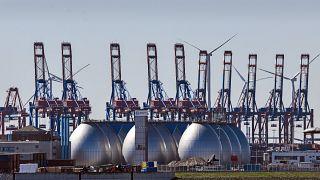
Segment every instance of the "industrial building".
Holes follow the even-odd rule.
[[[320,151],[314,150],[311,150],[307,151],[276,151],[271,153],[271,161],[272,163],[281,164],[279,163],[285,164],[289,164],[308,163],[319,164],[320,162]]]
[[[44,153],[46,158],[47,159],[60,159],[61,146],[60,145],[60,138],[54,135],[47,131],[31,126],[25,126],[27,127],[13,131],[11,135],[9,135],[9,140],[4,141],[0,141],[0,155],[13,154],[23,154]]]

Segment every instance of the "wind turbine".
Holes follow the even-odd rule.
[[[240,78],[244,83],[243,87],[241,92],[243,92],[240,94],[245,94],[245,96],[247,92],[247,88],[246,88],[248,83],[248,79],[247,81],[233,64],[233,67]],[[271,77],[266,77],[258,79],[257,78],[256,82],[263,80],[273,78]],[[238,106],[240,105],[241,97],[243,96],[240,96],[238,102]],[[251,80],[250,82],[252,82]]]
[[[208,88],[207,86],[208,94],[208,110],[211,111],[211,75],[210,77],[211,73],[211,70],[210,59],[213,53],[219,49],[227,43],[236,36],[238,35],[236,34],[234,35],[228,39],[223,43],[219,46],[212,50],[211,52],[207,53],[206,57],[207,67],[208,68],[207,71],[207,82]],[[205,51],[203,50],[202,50],[198,47],[192,44],[187,42],[188,41],[182,41],[189,45],[200,51]]]
[[[295,84],[294,84],[297,80],[297,78],[300,74],[300,70],[299,72],[294,75],[294,76],[290,78],[290,77],[283,76],[283,79],[287,80],[291,82],[292,90],[292,96],[291,107],[294,108],[294,105],[295,101],[294,103],[295,89]],[[259,70],[266,72],[270,74],[276,75],[277,76],[281,76],[270,71],[259,68]],[[320,53],[316,55],[309,63],[309,65],[320,56]]]

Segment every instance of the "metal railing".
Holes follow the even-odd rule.
[[[251,164],[247,165],[243,165],[221,166],[217,165],[203,166],[198,165],[196,166],[174,166],[162,165],[158,165],[158,172],[210,172],[229,171],[239,171],[256,172],[260,171],[267,172],[320,172],[320,167],[316,166],[309,166],[303,167],[296,165],[278,164],[280,165],[270,165]]]

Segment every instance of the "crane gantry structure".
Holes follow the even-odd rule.
[[[303,123],[303,129],[313,128],[314,126],[314,110],[310,107],[308,99],[309,85],[309,68],[310,64],[314,59],[311,61],[309,61],[309,54],[303,54],[301,55],[300,68],[300,75],[299,88],[296,93],[295,104],[295,110],[297,107],[296,113],[294,113],[296,117],[296,121],[302,121]],[[309,141],[314,144],[314,137],[315,136],[311,135],[311,139],[307,141],[306,134],[304,134],[304,140],[303,138],[304,143],[308,143],[308,141]],[[295,127],[293,123],[290,124],[292,124],[290,129],[291,131],[291,136],[292,142],[294,139],[294,127]]]
[[[224,54],[223,68],[222,87],[220,91],[218,92],[218,96],[214,105],[214,112],[221,112],[226,115],[225,116],[226,119],[225,119],[227,123],[232,123],[232,118],[234,118],[232,105],[231,102],[231,97],[232,71],[232,52],[230,51],[225,51]]]
[[[164,89],[162,85],[162,83],[159,79],[158,70],[158,64],[157,51],[156,44],[152,43],[148,43],[147,46],[147,53],[148,75],[148,94],[147,103],[145,103],[144,107],[150,110],[150,119],[153,120],[154,118],[158,118],[158,119],[162,117],[163,120],[169,120],[167,119],[173,120],[175,117],[175,111],[176,111],[174,98],[169,98]]]
[[[175,58],[176,80],[176,99],[177,113],[178,121],[185,120],[192,120],[201,118],[206,111],[206,107],[204,103],[206,101],[202,101],[194,96],[195,94],[192,90],[189,82],[186,78],[185,63],[185,56],[184,45],[182,44],[175,44],[174,48],[175,50]]]
[[[280,147],[293,143],[298,140],[294,134],[300,122],[303,130],[314,128],[314,112],[309,103],[309,89],[310,65],[319,55],[311,60],[309,54],[301,54],[300,61],[300,71],[291,78],[284,76],[284,67],[285,58],[284,54],[276,54],[274,72],[259,69],[273,75],[274,82],[265,106],[259,108],[256,101],[257,81],[268,78],[257,78],[257,54],[249,54],[246,79],[232,64],[233,55],[231,51],[224,51],[223,62],[222,87],[214,104],[211,108],[210,58],[213,53],[234,37],[234,36],[210,52],[200,49],[193,45],[189,44],[199,50],[197,74],[197,83],[194,92],[186,74],[186,57],[184,44],[180,43],[174,44],[175,85],[176,91],[174,99],[168,96],[159,77],[158,62],[158,53],[156,43],[147,43],[148,87],[147,101],[143,104],[143,108],[148,110],[150,121],[178,121],[199,122],[219,120],[219,123],[227,123],[241,128],[245,125],[249,141],[253,146],[268,147],[270,143],[270,130],[277,129],[277,136],[273,138]],[[74,78],[75,74],[73,70],[73,60],[71,43],[65,42],[61,43],[62,78],[50,73],[45,55],[43,42],[34,42],[34,77],[35,91],[29,103],[29,114],[25,109],[19,94],[18,88],[12,87],[8,90],[8,94],[4,106],[0,108],[0,125],[2,135],[7,130],[14,127],[5,127],[5,121],[18,120],[18,129],[27,126],[26,119],[29,115],[29,124],[39,128],[55,131],[61,136],[62,158],[68,158],[70,127],[74,130],[83,121],[89,120],[89,115],[92,110],[88,99],[81,96],[78,85]],[[112,86],[110,101],[106,103],[106,119],[115,121],[119,120],[134,121],[134,111],[141,109],[139,102],[136,98],[132,98],[126,87],[126,82],[122,79],[120,45],[117,43],[110,43],[111,78]],[[233,107],[231,102],[232,88],[232,69],[234,69],[244,83],[237,105]],[[284,85],[284,80],[289,80],[291,84],[291,102],[288,107],[283,103]],[[62,83],[63,87],[61,99],[53,96],[53,80]],[[305,143],[314,143],[315,137],[307,138],[306,133],[301,141]],[[42,125],[41,120],[47,122]],[[297,88],[295,81],[299,83]],[[48,129],[45,125],[50,124]]]
[[[72,51],[71,44],[67,42],[61,43],[62,67],[62,77],[63,89],[62,94],[63,110],[61,120],[61,132],[60,129],[60,120],[58,126],[58,132],[61,137],[61,148],[62,152],[61,154],[63,159],[67,159],[69,155],[69,140],[70,126],[72,127],[72,131],[83,121],[88,120],[88,117],[91,112],[91,108],[89,100],[86,98],[82,98],[76,82],[74,79],[73,66]]]
[[[0,122],[1,134],[3,135],[5,134],[5,130],[13,130],[22,128],[26,126],[26,118],[30,115],[26,112],[26,108],[23,107],[22,101],[19,93],[19,89],[16,87],[10,87],[7,91],[7,95],[4,106],[0,108]],[[18,125],[17,127],[13,125],[5,127],[5,123],[6,121],[10,122],[11,121],[18,121]]]
[[[55,130],[60,120],[59,118],[63,111],[63,105],[60,99],[53,96],[52,87],[52,83],[53,79],[51,77],[45,56],[44,50],[44,46],[42,42],[34,42],[34,57],[35,79],[35,91],[33,97],[33,101],[29,103],[29,124],[39,128],[46,128],[46,124],[39,124],[39,119],[41,118],[46,119],[44,118],[49,118],[50,122],[50,130]]]
[[[121,74],[121,66],[120,45],[117,43],[111,43],[110,46],[110,54],[111,70],[112,90],[111,94],[110,101],[106,103],[106,119],[109,120],[114,120],[122,118],[124,118],[128,121],[133,121],[134,116],[133,112],[138,109],[140,109],[139,103],[136,98],[131,98],[130,94],[125,85],[125,83],[122,79]]]
[[[256,101],[257,81],[271,78],[268,77],[257,79],[257,54],[249,54],[249,57],[247,78],[244,78],[234,66],[236,72],[244,83],[237,105],[234,109],[231,102],[232,82],[232,51],[224,51],[223,68],[222,87],[218,94],[214,107],[210,107],[209,99],[208,95],[211,89],[209,81],[210,73],[210,57],[214,51],[218,49],[231,39],[231,38],[214,50],[208,53],[187,42],[185,42],[199,50],[198,79],[196,91],[193,91],[189,82],[186,77],[186,58],[183,44],[179,43],[174,45],[174,52],[176,79],[176,95],[174,101],[166,94],[159,78],[158,65],[158,54],[156,44],[152,43],[147,44],[148,84],[148,97],[146,102],[143,107],[149,110],[149,116],[151,120],[189,121],[206,121],[210,120],[233,124],[239,128],[245,124],[248,138],[253,145],[257,145],[261,147],[268,147],[270,138],[269,133],[270,129],[277,127],[278,131],[277,140],[280,146],[287,144],[294,143],[294,125],[296,121],[303,121],[304,130],[313,126],[313,109],[310,108],[308,102],[308,87],[309,67],[307,55],[301,55],[300,85],[299,89],[295,92],[293,87],[292,105],[287,109],[283,102],[283,80],[290,80],[283,75],[284,69],[284,54],[277,54],[275,61],[275,72],[265,71],[274,75],[274,86],[270,93],[268,100],[265,106],[259,108]],[[133,120],[132,112],[140,108],[137,98],[131,98],[121,77],[120,52],[120,48],[119,44],[111,44],[110,51],[111,58],[112,92],[111,100],[107,105],[107,119],[116,119],[124,117],[128,120]],[[298,75],[291,79],[293,83]],[[305,142],[310,140],[304,137]]]

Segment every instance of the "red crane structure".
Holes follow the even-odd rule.
[[[234,68],[241,79],[244,83],[236,108],[234,108],[234,123],[238,126],[236,127],[241,128],[242,124],[241,125],[242,121],[246,127],[246,133],[249,138],[248,126],[251,124],[253,129],[258,126],[258,110],[256,102],[256,86],[257,78],[256,80],[257,64],[257,55],[255,54],[249,54],[248,70],[247,79],[248,80],[245,79],[235,67]],[[265,79],[267,78],[263,78],[261,79],[257,79],[260,80]]]
[[[67,42],[63,42],[61,45],[62,61],[62,74],[63,92],[62,96],[63,108],[63,113],[61,119],[61,131],[58,131],[61,137],[61,155],[63,159],[67,159],[69,155],[69,140],[70,132],[69,127],[72,126],[73,130],[84,120],[88,120],[88,117],[91,112],[90,101],[86,98],[82,98],[82,97],[74,79],[73,67],[72,54],[71,44]],[[60,123],[58,126],[60,130]],[[71,119],[71,124],[70,122]]]
[[[300,75],[299,88],[296,93],[295,108],[296,110],[294,114],[295,115],[295,121],[302,121],[303,123],[303,129],[313,128],[314,126],[314,110],[310,108],[308,100],[309,84],[309,69],[310,63],[314,61],[319,55],[310,61],[309,60],[309,54],[303,54],[301,55],[300,68]],[[292,121],[288,121],[290,122],[291,139],[292,143],[294,139],[294,126],[293,122],[294,122],[292,118]],[[309,142],[314,143],[314,137],[315,136],[311,135],[311,139],[307,139],[305,132],[304,135],[304,143],[308,143]]]
[[[109,120],[114,120],[119,119],[125,117],[127,121],[133,120],[133,112],[138,109],[140,109],[138,100],[135,98],[131,98],[131,97],[128,91],[125,86],[125,82],[122,80],[121,75],[121,66],[120,45],[117,43],[113,43],[111,44],[110,45],[110,51],[111,71],[112,89],[110,101],[106,103],[106,119]]]
[[[73,67],[72,54],[71,44],[67,42],[63,42],[61,45],[62,59],[62,69],[63,91],[62,98],[64,109],[64,117],[68,117],[72,119],[72,122],[68,124],[72,124],[73,129],[75,129],[83,120],[87,120],[90,113],[91,113],[91,109],[89,100],[87,98],[83,98],[80,93],[79,88],[77,85],[76,81],[74,79]]]
[[[26,110],[23,106],[20,96],[19,91],[17,87],[12,87],[7,90],[7,95],[5,103],[3,107],[0,107],[0,119],[1,123],[0,124],[1,130],[1,134],[4,135],[5,133],[5,129],[8,130],[12,130],[19,129],[26,126],[26,118],[29,116]],[[5,126],[5,121],[18,121],[18,127],[14,126],[14,125],[6,127]]]
[[[233,115],[233,111],[231,101],[231,91],[232,63],[232,52],[230,51],[225,51],[224,54],[224,65],[223,72],[222,89],[219,91],[218,96],[214,105],[214,119],[220,119],[220,117],[215,117],[215,115],[220,115],[220,113],[225,114],[225,119],[227,123],[231,123],[232,121]]]
[[[35,79],[35,92],[33,96],[33,101],[29,103],[29,109],[30,113],[29,124],[34,126],[38,128],[46,128],[46,125],[44,124],[39,125],[39,118],[50,118],[50,129],[54,131],[58,126],[56,125],[60,122],[59,118],[63,111],[63,106],[62,101],[57,98],[53,97],[52,88],[52,81],[55,79],[51,75],[48,68],[45,56],[44,50],[44,46],[42,42],[34,42],[34,57]]]
[[[157,51],[156,44],[152,43],[148,43],[147,46],[147,52],[148,74],[148,90],[149,88],[147,103],[143,104],[145,108],[149,109],[150,113],[150,119],[152,120],[155,118],[163,118],[163,120],[168,120],[166,119],[174,120],[176,108],[175,110],[175,103],[174,98],[169,98],[166,93],[163,87],[161,82],[158,77],[158,64]]]
[[[194,97],[195,93],[191,90],[190,83],[186,80],[185,65],[185,58],[184,45],[182,44],[175,44],[175,57],[176,79],[176,105],[178,117],[178,120],[191,120],[197,119],[200,120],[207,111],[205,104],[204,104],[196,97]]]

